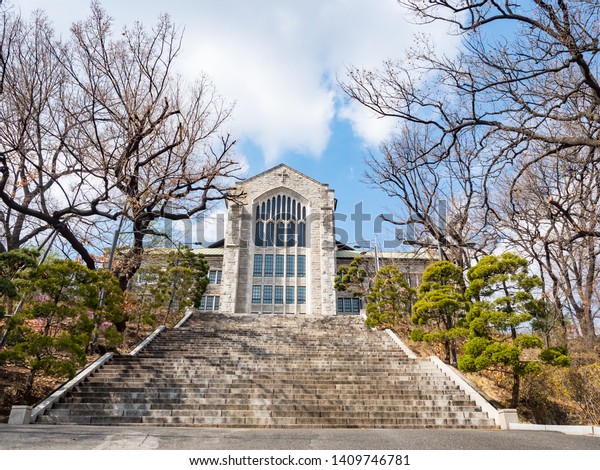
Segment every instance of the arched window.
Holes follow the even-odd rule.
[[[267,198],[263,201],[257,202],[255,215],[257,223],[255,229],[255,242],[256,246],[274,246],[283,247],[287,246],[292,247],[294,246],[305,247],[307,242],[306,235],[306,207],[300,202],[290,196],[282,194]]]

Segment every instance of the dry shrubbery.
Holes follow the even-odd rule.
[[[560,368],[543,365],[539,373],[527,377],[523,384],[521,406],[519,410],[525,418],[537,423],[550,424],[591,425],[600,425],[600,355],[595,352],[577,351],[576,345],[571,352],[572,363],[570,367]]]

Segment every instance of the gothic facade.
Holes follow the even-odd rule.
[[[361,253],[335,241],[334,215],[336,202],[332,188],[282,164],[236,184],[236,190],[240,197],[237,203],[229,203],[225,239],[208,247],[195,250],[204,254],[210,265],[209,284],[199,309],[237,313],[331,315],[340,314],[359,314],[362,307],[361,301],[343,293],[337,293],[333,287],[338,265],[348,263],[357,255],[374,256],[373,252]],[[402,264],[405,272],[418,277],[431,259],[412,253],[383,253],[377,255],[383,264],[391,262]]]

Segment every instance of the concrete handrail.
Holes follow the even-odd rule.
[[[163,325],[161,325],[155,330],[144,340],[129,353],[130,356],[134,356],[136,355],[144,348],[155,339],[156,336],[164,330],[167,328]]]
[[[392,339],[405,353],[409,358],[413,359],[417,359],[417,355],[401,340],[399,336],[394,333],[391,329],[386,329],[385,331]]]
[[[195,310],[196,309],[190,308],[189,307],[186,311],[185,315],[182,318],[174,327],[175,329],[179,328],[184,325],[187,321],[193,314]]]
[[[498,410],[465,380],[457,370],[451,367],[435,356],[430,356],[428,359],[441,371],[447,376],[481,408],[497,425],[503,429],[509,429],[510,424],[518,422],[518,418],[516,410],[512,409],[506,409]]]
[[[110,352],[105,354],[79,372],[75,377],[58,388],[50,395],[31,410],[31,416],[29,419],[28,412],[26,416],[30,423],[35,423],[39,415],[43,414],[45,410],[50,408],[56,402],[68,392],[96,371],[113,357],[114,353]],[[165,329],[165,325],[161,325],[150,335],[128,354],[131,356],[135,356],[145,347],[161,332]],[[192,312],[189,312],[180,323],[188,319]],[[15,413],[16,416],[21,413]]]
[[[31,415],[30,423],[34,423],[39,415],[43,414],[44,411],[49,408],[58,400],[69,391],[93,373],[113,357],[114,353],[110,352],[105,354],[89,365],[72,379],[64,384],[56,390],[49,396],[33,408]]]

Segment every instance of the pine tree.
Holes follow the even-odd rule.
[[[411,288],[404,274],[394,265],[390,265],[382,268],[376,274],[374,285],[367,297],[367,317],[366,324],[371,327],[392,327],[397,324],[401,317],[409,314],[413,302],[415,297],[415,290]]]
[[[445,353],[445,362],[457,364],[457,352],[456,341],[467,336],[469,331],[465,328],[465,319],[468,306],[464,294],[464,282],[461,268],[447,261],[440,261],[428,266],[423,273],[423,279],[418,291],[418,299],[412,310],[411,320],[415,325],[427,327],[427,332],[418,327],[412,331],[411,336],[412,340],[419,340],[439,342],[444,345]]]

